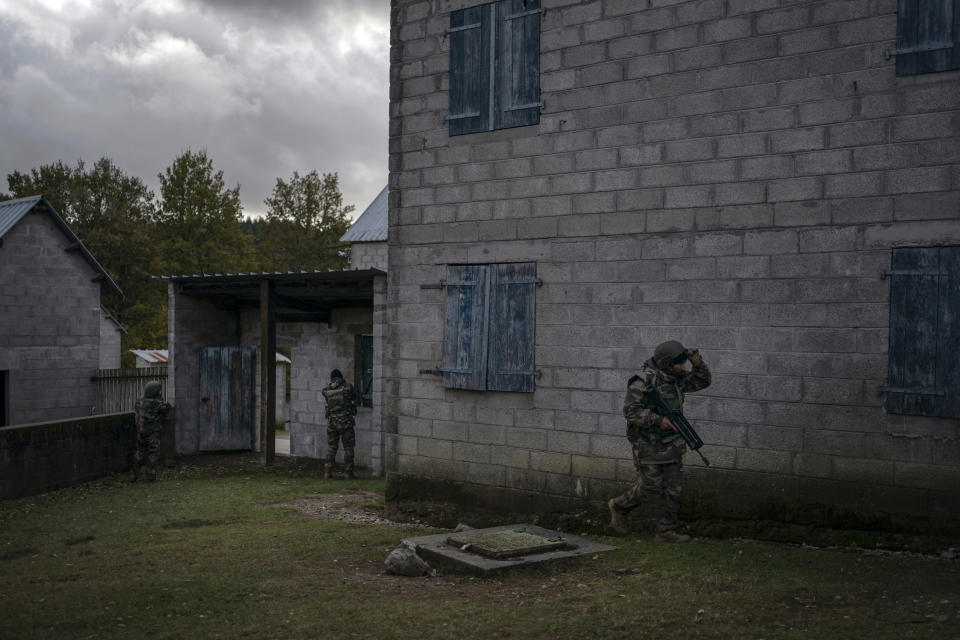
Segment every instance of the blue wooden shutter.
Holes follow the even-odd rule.
[[[891,413],[911,415],[938,415],[944,391],[937,384],[937,367],[940,309],[940,248],[901,248],[892,251],[889,351],[889,385],[880,389],[887,392],[887,410]]]
[[[532,263],[492,265],[489,353],[488,360],[487,388],[491,390],[525,392],[534,392],[536,265]]]
[[[943,273],[940,277],[938,358],[937,369],[938,386],[944,391],[944,395],[939,397],[940,407],[939,416],[947,418],[960,418],[960,247],[942,247],[940,251],[940,268]]]
[[[539,0],[500,0],[496,6],[497,17],[496,54],[495,118],[493,128],[497,129],[535,124],[539,123],[540,107],[540,67],[539,63],[541,10]]]
[[[442,371],[444,385],[452,388],[481,390],[486,388],[489,285],[489,268],[485,266],[449,266],[445,283],[445,316]]]
[[[960,68],[960,45],[957,40],[960,35],[960,2],[953,0],[898,0],[898,42],[896,72],[897,76],[936,72]]]
[[[449,35],[450,41],[450,67],[449,112],[445,118],[449,125],[449,135],[461,135],[490,129],[491,60],[493,5],[489,4],[451,12]]]

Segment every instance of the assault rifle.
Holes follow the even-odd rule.
[[[652,403],[652,407],[661,415],[669,419],[676,427],[679,434],[691,450],[696,452],[701,458],[706,466],[710,466],[710,462],[706,458],[700,451],[704,443],[696,432],[691,424],[681,412],[670,408],[656,388],[652,387],[648,395]]]

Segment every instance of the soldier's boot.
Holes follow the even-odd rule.
[[[353,479],[355,478],[354,469],[352,463],[351,464],[347,464],[345,467],[346,478],[349,479]]]
[[[148,464],[146,470],[145,477],[148,482],[155,482],[157,479],[157,473],[155,464]]]
[[[324,464],[324,468],[323,479],[332,479],[332,474],[333,462],[328,461]]]
[[[626,535],[629,531],[628,521],[626,514],[622,512],[615,502],[615,498],[608,501],[608,508],[610,513],[611,519],[609,526],[619,535]]]
[[[690,541],[691,537],[686,534],[680,533],[674,530],[668,530],[657,533],[653,539],[658,542],[684,543]]]
[[[139,461],[135,459],[132,466],[130,477],[131,482],[136,482],[139,478]]]

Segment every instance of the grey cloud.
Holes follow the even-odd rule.
[[[339,172],[346,201],[361,211],[386,183],[388,40],[389,7],[385,1],[268,3],[210,0],[191,13],[156,13],[140,8],[111,7],[101,12],[82,15],[68,23],[50,23],[59,38],[69,32],[70,41],[26,39],[23,30],[66,18],[47,15],[35,7],[23,25],[0,4],[0,54],[0,80],[0,176],[59,160],[92,162],[104,155],[113,159],[122,170],[140,177],[156,189],[156,176],[186,149],[206,149],[230,186],[239,183],[246,214],[260,213],[277,177],[287,178],[295,171]],[[360,13],[375,31],[356,31]]]

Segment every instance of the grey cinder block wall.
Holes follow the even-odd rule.
[[[356,269],[367,269],[374,268],[386,271],[388,267],[388,243],[385,241],[381,242],[355,242],[351,244],[351,268]]]
[[[95,410],[96,399],[94,383],[90,380],[99,365],[100,347],[100,283],[94,278],[98,273],[75,251],[67,251],[73,242],[58,228],[47,214],[34,209],[4,234],[0,248],[0,278],[3,284],[0,290],[0,372],[6,372],[8,424],[15,425],[91,415]]]
[[[451,137],[442,116],[448,114],[450,12],[482,3],[471,0],[394,0],[391,6],[390,175],[386,462],[394,476],[462,482],[488,497],[525,494],[600,502],[622,490],[634,477],[620,409],[626,383],[661,340],[672,339],[700,348],[716,377],[712,388],[689,397],[687,411],[706,441],[711,470],[687,455],[689,503],[707,514],[859,513],[957,523],[956,501],[960,496],[960,424],[954,419],[887,414],[878,387],[887,383],[891,280],[882,278],[894,247],[960,245],[960,74],[956,71],[899,77],[883,51],[896,47],[897,0],[794,1],[778,0],[544,0],[540,37],[540,87],[544,105],[537,125]],[[445,265],[534,262],[543,285],[536,291],[536,367],[542,373],[532,394],[446,389],[432,371],[442,360]]]

